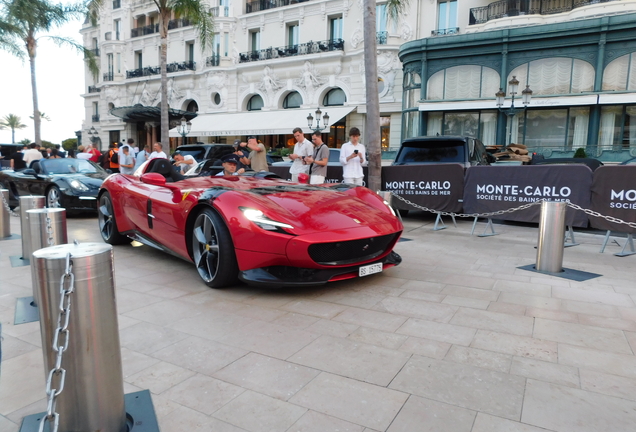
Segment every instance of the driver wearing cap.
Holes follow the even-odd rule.
[[[237,171],[237,166],[239,162],[239,156],[233,153],[231,153],[226,155],[221,158],[223,170],[215,176],[226,176],[237,175],[242,174],[245,170],[242,168]]]

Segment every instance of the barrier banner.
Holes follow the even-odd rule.
[[[464,185],[464,168],[459,164],[434,164],[432,165],[416,165],[386,166],[382,167],[382,190],[389,191],[414,203],[437,211],[454,212],[462,212],[462,200]],[[394,197],[392,204],[396,209],[413,210],[416,209]]]
[[[327,166],[327,174],[325,179],[325,183],[340,183],[343,181],[342,174],[342,166]],[[289,172],[290,166],[275,166],[269,165],[269,171],[274,173],[278,175],[282,178],[287,180],[291,180],[291,175]],[[363,166],[363,172],[364,176],[363,181],[363,186],[367,186],[368,182],[368,168]]]
[[[518,207],[524,204],[543,200],[571,202],[585,208],[590,208],[590,189],[592,185],[592,171],[585,165],[538,165],[536,166],[477,166],[468,168],[466,172],[464,195],[464,213],[486,213]],[[537,205],[525,210],[517,211],[494,217],[495,219],[539,223],[541,206]],[[566,211],[566,226],[586,227],[588,223],[587,215],[580,211],[576,211],[568,207]]]
[[[591,209],[603,215],[617,218],[627,222],[636,222],[636,165],[620,165],[618,166],[606,166],[600,167],[594,172],[591,192]],[[599,217],[589,217],[591,226],[598,229],[615,231],[636,234],[636,229],[623,224],[614,223]]]

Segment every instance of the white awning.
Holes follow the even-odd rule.
[[[436,102],[427,101],[419,104],[419,111],[453,111],[466,110],[489,109],[497,109],[494,97],[490,100],[476,100],[472,101]],[[533,97],[528,107],[530,109],[535,108],[557,106],[597,105],[597,94],[589,95],[558,97]],[[503,109],[509,108],[511,100],[507,98],[504,103]],[[517,102],[516,107],[522,107],[521,98],[516,98],[515,102]]]
[[[192,126],[188,136],[192,137],[215,136],[269,135],[290,134],[295,127],[300,127],[305,132],[310,132],[307,122],[307,116],[311,113],[315,118],[315,109],[293,109],[270,111],[256,111],[236,113],[202,114],[191,120]],[[329,125],[336,123],[356,108],[356,106],[339,106],[337,107],[321,107],[321,111],[329,115]],[[181,136],[175,128],[170,130],[170,137],[177,137]],[[329,128],[325,128],[324,133],[329,132]]]

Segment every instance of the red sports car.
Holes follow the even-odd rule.
[[[404,229],[401,221],[382,198],[366,188],[339,184],[312,186],[285,181],[270,173],[234,176],[203,176],[187,178],[175,173],[166,159],[156,159],[141,167],[136,176],[113,174],[104,182],[98,196],[98,221],[103,240],[111,244],[121,244],[135,240],[157,248],[194,263],[203,281],[210,287],[219,288],[236,283],[238,279],[251,285],[284,286],[314,285],[378,273],[401,262],[401,257],[392,250]]]

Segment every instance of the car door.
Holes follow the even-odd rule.
[[[157,187],[152,192],[147,202],[148,216],[152,222],[149,228],[153,239],[176,254],[186,257],[188,257],[185,235],[184,231],[189,208],[191,205],[180,191],[166,187]]]
[[[133,225],[138,232],[144,236],[152,238],[154,222],[151,208],[149,208],[149,201],[151,194],[161,187],[147,184],[135,179],[126,186],[126,193],[120,197],[120,205],[122,205],[125,216]]]

